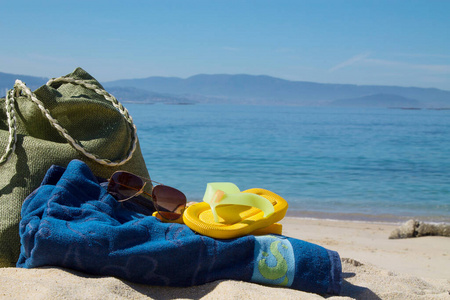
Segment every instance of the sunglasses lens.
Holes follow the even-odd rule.
[[[133,197],[140,192],[144,185],[143,180],[137,176],[126,172],[115,172],[111,177],[108,186],[108,192],[112,193],[118,200],[122,200],[127,199]]]
[[[108,192],[114,196],[118,201],[122,200],[126,201],[126,204],[140,206],[151,212],[156,208],[162,217],[169,220],[174,220],[179,218],[186,206],[186,196],[180,191],[174,188],[168,186],[160,185],[155,186],[153,189],[151,184],[145,184],[144,180],[138,176],[127,172],[120,171],[113,174],[109,181],[108,188]]]
[[[156,206],[161,216],[169,220],[173,220],[178,219],[181,215],[186,206],[186,196],[180,191],[174,188],[162,185],[158,185],[153,188],[152,196]]]

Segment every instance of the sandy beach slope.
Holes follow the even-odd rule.
[[[110,277],[97,277],[73,271],[56,268],[23,269],[11,268],[0,269],[0,299],[180,299],[345,299],[450,299],[450,238],[440,237],[425,237],[409,239],[393,240],[388,239],[390,232],[397,227],[391,224],[291,218],[286,218],[282,221],[284,228],[283,234],[289,236],[318,244],[330,249],[338,251],[342,259],[343,271],[343,288],[340,296],[319,295],[283,288],[265,286],[251,283],[228,280],[214,282],[200,286],[185,288],[172,288],[141,285]]]

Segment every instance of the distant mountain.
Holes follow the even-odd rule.
[[[41,77],[37,77],[25,75],[20,75],[4,73],[0,72],[0,97],[4,97],[7,93],[5,91],[13,88],[16,79],[19,79],[25,83],[32,90],[34,90],[46,83],[49,79],[47,78]]]
[[[304,105],[328,105],[337,99],[350,99],[382,94],[393,95],[419,101],[423,107],[450,107],[450,92],[433,88],[400,87],[394,86],[380,86],[341,84],[327,84],[285,80],[268,76],[238,75],[197,75],[185,79],[170,77],[154,77],[113,81],[104,83],[104,87],[132,87],[160,93],[167,93],[179,95],[194,95],[214,99],[210,102],[234,103],[271,104]]]
[[[339,84],[328,84],[298,81],[291,81],[262,75],[258,76],[241,74],[241,75],[203,75],[191,76],[185,79],[174,77],[151,77],[139,79],[126,79],[101,83],[105,88],[120,100],[128,102],[186,104],[199,103],[266,104],[292,105],[337,106],[392,107],[450,108],[450,91],[433,88]],[[0,73],[0,96],[4,97],[6,90],[13,87],[15,79],[22,79],[33,91],[47,82],[47,78]]]
[[[376,107],[383,108],[381,107],[401,108],[422,107],[425,105],[417,100],[404,97],[396,95],[386,94],[377,94],[373,95],[355,98],[345,99],[334,100],[329,104],[333,106],[354,107]]]
[[[144,103],[151,104],[155,103],[178,104],[194,104],[198,102],[188,97],[179,95],[157,93],[145,90],[132,87],[110,87],[107,91],[113,95],[122,102],[135,103]]]

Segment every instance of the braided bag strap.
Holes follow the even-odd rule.
[[[13,89],[7,92],[5,101],[7,120],[9,131],[9,136],[8,143],[6,147],[4,155],[0,159],[0,165],[6,163],[11,156],[15,150],[17,135],[16,133],[17,129],[16,124],[16,120],[14,108],[14,104]]]
[[[51,78],[45,85],[50,86],[54,83],[70,83],[76,85],[80,85],[102,96],[107,100],[111,102],[114,107],[119,111],[127,122],[131,130],[131,144],[125,159],[114,161],[107,159],[101,158],[94,154],[89,152],[77,141],[73,138],[65,128],[61,126],[59,122],[54,118],[52,116],[49,111],[30,89],[21,80],[16,80],[14,87],[14,90],[9,91],[5,101],[7,108],[7,114],[10,136],[9,141],[5,153],[0,160],[0,165],[7,161],[14,151],[16,138],[16,122],[14,110],[14,91],[16,95],[24,94],[38,106],[44,116],[48,119],[50,123],[67,142],[74,148],[85,156],[95,161],[100,164],[113,167],[123,165],[131,159],[136,149],[137,141],[137,130],[129,113],[125,107],[112,95],[97,86],[83,80],[79,80],[67,77]]]

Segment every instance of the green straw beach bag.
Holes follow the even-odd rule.
[[[140,149],[135,126],[127,110],[91,76],[81,68],[77,68],[74,72],[66,76],[52,79],[33,93],[23,82],[17,80],[12,90],[8,91],[6,97],[0,99],[0,267],[15,266],[20,251],[19,232],[20,212],[23,201],[31,192],[39,186],[48,168],[52,165],[66,166],[72,159],[79,159],[87,163],[95,175],[106,178],[117,170],[125,170],[147,178],[149,175]]]

